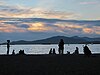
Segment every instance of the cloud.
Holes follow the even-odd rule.
[[[83,32],[85,33],[92,34],[94,32],[92,28],[83,28]]]
[[[13,31],[13,33],[16,32],[25,32],[26,30],[24,28],[18,27],[15,25],[10,24],[0,23],[0,32],[12,33]]]
[[[100,26],[93,26],[94,33],[99,34],[100,36]]]
[[[32,17],[37,18],[44,18],[53,19],[51,18],[58,19],[78,19],[80,16],[81,15],[71,12],[60,11],[54,10],[49,10],[42,8],[34,8],[21,6],[17,5],[18,6],[14,6],[2,5],[0,8],[0,17],[6,17],[10,18],[8,17],[12,18],[10,17],[15,18],[34,18]]]
[[[44,31],[49,32],[57,32],[66,34],[69,33],[67,34],[72,33],[73,33],[80,34],[78,33],[82,34],[84,33],[85,34],[100,34],[100,27],[98,26],[92,25],[88,23],[81,24],[81,23],[67,22],[59,22],[51,23],[50,25],[50,22],[48,26],[48,23],[42,22],[36,22],[38,23],[33,23],[29,24],[31,23],[28,24],[29,26],[28,30],[34,32],[46,32]]]
[[[96,4],[98,4],[98,1],[90,1],[86,2],[88,1],[82,1],[84,2],[80,2],[80,4],[85,5]]]
[[[100,32],[100,27],[96,26],[91,27],[93,28],[84,28],[83,31],[84,33],[89,34],[98,34],[99,36]]]
[[[98,21],[82,21],[66,20],[60,20],[56,19],[52,21],[52,19],[41,19],[37,18],[39,19],[29,18],[10,18],[6,19],[8,18],[4,18],[0,20],[0,32],[10,33],[14,33],[16,32],[20,33],[24,33],[28,32],[27,33],[31,32],[33,33],[37,32],[39,33],[41,32],[46,33],[50,32],[48,33],[53,33],[66,34],[64,35],[68,34],[66,35],[70,34],[75,35],[73,34],[82,35],[89,35],[87,34],[91,35],[89,34],[94,35],[94,34],[96,35],[100,35],[100,25],[99,27],[100,22]]]
[[[0,1],[0,5],[4,5],[6,3],[2,0]]]
[[[29,25],[29,28],[26,28],[30,31],[36,32],[40,32],[51,31],[52,29],[52,27],[48,26],[44,23],[40,22],[36,22],[38,23],[31,23],[27,24]]]

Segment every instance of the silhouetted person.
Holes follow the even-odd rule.
[[[85,56],[88,56],[88,58],[91,54],[91,52],[87,45],[85,45],[83,49],[84,51]]]
[[[10,45],[10,40],[7,40],[7,55],[9,55],[9,51]]]
[[[55,49],[54,47],[53,50],[53,54],[56,54]]]
[[[49,52],[49,54],[50,54],[54,53],[52,51],[52,47]]]
[[[22,54],[25,54],[24,51],[25,50],[22,50]]]
[[[13,50],[12,53],[12,55],[15,55],[15,50]]]
[[[19,53],[20,55],[24,55],[24,53],[25,55],[24,50],[20,50]]]
[[[79,50],[77,46],[76,49],[74,53],[72,54],[79,54]]]
[[[64,43],[63,39],[60,39],[59,45],[58,45],[59,47],[58,52],[59,50],[59,54],[63,54],[64,52]]]
[[[68,56],[70,53],[68,50],[67,52]]]

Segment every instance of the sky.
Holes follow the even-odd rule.
[[[46,38],[48,37],[61,35],[62,36],[72,36],[89,37],[100,37],[100,0],[0,0],[0,42],[4,41],[8,39],[13,40],[36,40]],[[77,22],[72,21],[74,20],[77,20]],[[35,18],[36,19],[33,19],[31,18]]]

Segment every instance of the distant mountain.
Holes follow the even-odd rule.
[[[7,20],[11,21],[15,21],[15,22],[5,22],[9,24],[10,23],[16,23],[17,20],[18,21],[31,23],[29,22],[45,22],[50,23],[63,22],[73,23],[84,24],[89,24],[99,26],[100,22],[100,20],[66,20],[58,19],[54,19],[40,18],[6,18],[0,17],[0,20],[9,21]]]
[[[34,43],[38,43],[45,44],[46,43],[51,44],[55,44],[59,43],[59,40],[62,39],[63,39],[65,43],[80,43],[86,41],[86,40],[78,38],[71,37],[59,36],[55,36],[53,37],[41,40],[34,41]]]
[[[27,41],[23,40],[17,41],[12,41],[11,43],[12,45],[17,44],[58,44],[60,39],[63,39],[66,44],[91,44],[89,43],[94,44],[92,43],[96,44],[100,44],[100,38],[96,38],[82,37],[75,36],[71,37],[59,36],[55,36],[53,37],[52,37],[44,39],[33,41]],[[2,43],[5,44],[7,43]]]

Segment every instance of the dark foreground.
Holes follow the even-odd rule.
[[[0,75],[100,75],[100,55],[98,54],[94,55],[90,56],[92,57],[84,57],[84,55],[23,55],[9,56],[1,55],[0,58]]]

